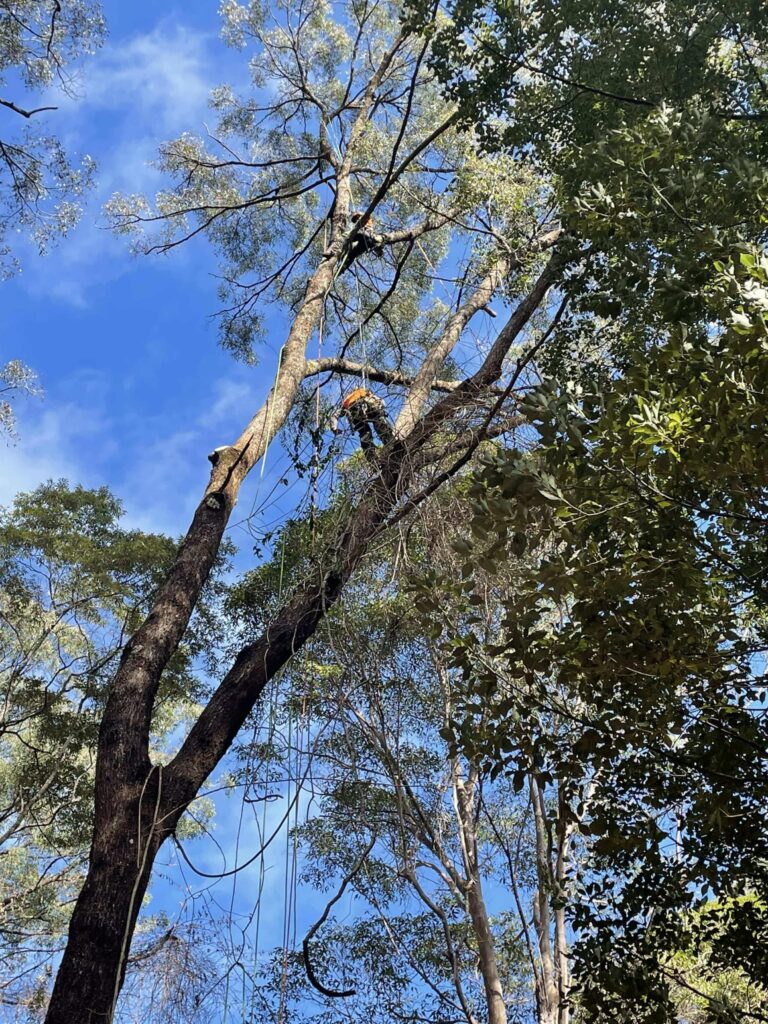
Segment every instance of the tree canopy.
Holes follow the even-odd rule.
[[[355,1017],[423,1024],[730,1024],[768,1019],[768,864],[766,735],[768,274],[765,238],[768,17],[762,5],[588,0],[434,4],[377,2],[231,3],[221,4],[224,40],[243,54],[248,76],[211,94],[216,124],[159,144],[164,186],[154,195],[114,195],[107,209],[114,229],[150,258],[205,240],[220,261],[220,341],[270,388],[236,438],[210,452],[210,478],[180,541],[119,527],[121,505],[109,492],[52,484],[18,498],[0,522],[0,625],[7,726],[1,784],[9,829],[2,881],[12,907],[3,936],[18,976],[3,989],[46,1024],[92,1020],[305,1019],[331,1024]],[[232,880],[231,899],[185,929],[142,906],[169,849],[206,885]],[[219,786],[240,798],[234,865],[212,872],[196,856],[208,828],[199,798]],[[283,937],[259,940],[260,916],[277,906],[267,869],[275,835],[284,840]],[[60,50],[62,64],[97,35],[95,9],[72,7]],[[235,915],[236,878],[259,864],[253,910]],[[269,455],[286,495],[272,524],[262,486]],[[29,985],[30,936],[56,968]],[[8,389],[29,386],[17,363],[4,372]],[[299,928],[299,892],[310,897],[307,929]],[[249,533],[241,552],[229,540],[234,523]]]
[[[78,200],[92,180],[95,164],[91,157],[84,157],[79,165],[71,161],[59,137],[41,127],[49,123],[46,113],[57,110],[51,100],[57,93],[74,94],[73,72],[85,56],[93,53],[103,42],[105,28],[100,0],[7,0],[0,5],[0,107],[4,122],[0,135],[0,273],[12,273],[19,265],[11,240],[16,231],[25,230],[42,253],[55,239],[71,230],[80,215]]]

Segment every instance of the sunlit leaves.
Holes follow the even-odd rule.
[[[4,433],[12,439],[16,436],[15,426],[16,420],[13,404],[20,396],[41,394],[36,374],[28,367],[19,360],[11,360],[0,368],[0,434]]]
[[[81,211],[79,200],[92,182],[96,164],[88,155],[77,164],[70,160],[60,140],[50,131],[51,115],[39,109],[41,89],[72,93],[71,75],[84,56],[93,53],[103,42],[105,28],[99,0],[75,0],[63,4],[50,0],[14,0],[0,7],[0,81],[4,92],[22,82],[21,95],[3,96],[2,114],[4,125],[0,138],[0,276],[19,269],[9,232],[25,230],[42,253],[59,237],[68,233],[77,221]]]

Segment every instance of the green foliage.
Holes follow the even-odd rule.
[[[448,5],[448,17],[432,22],[423,4],[411,4],[411,17],[431,39],[432,63],[448,94],[457,102],[469,129],[487,128],[481,142],[489,149],[511,153],[540,170],[556,197],[560,215],[569,231],[587,244],[587,257],[571,274],[569,289],[574,310],[599,318],[616,360],[629,343],[639,351],[676,321],[706,332],[702,297],[712,285],[715,262],[737,259],[740,247],[760,246],[764,240],[766,195],[768,26],[761,6],[739,3],[725,11],[713,0],[656,4],[583,0],[561,3],[535,0],[521,7],[464,0]],[[617,350],[614,320],[620,324],[622,338]]]
[[[34,996],[22,965],[44,964],[46,951],[53,951],[66,927],[71,900],[78,887],[90,837],[93,768],[99,723],[108,685],[127,636],[136,628],[176,549],[169,538],[121,528],[122,505],[106,489],[88,490],[59,481],[18,496],[0,515],[0,678],[3,700],[0,716],[0,840],[2,852],[0,934],[9,980],[17,970],[20,979],[13,992],[24,1001]],[[192,709],[202,690],[192,668],[192,657],[201,642],[194,625],[187,644],[174,657],[163,680],[153,740],[161,757],[182,717]]]
[[[425,312],[423,299],[433,290],[433,274],[452,246],[463,246],[468,288],[499,248],[522,249],[539,225],[545,188],[534,171],[512,166],[506,158],[479,158],[472,137],[448,129],[413,160],[410,156],[452,112],[423,62],[421,39],[405,38],[377,90],[370,116],[356,127],[362,98],[378,64],[399,37],[401,5],[385,2],[369,5],[312,0],[299,23],[294,23],[291,3],[225,3],[221,8],[225,41],[247,52],[251,88],[240,96],[229,85],[216,89],[211,99],[219,123],[207,139],[186,134],[161,146],[161,162],[168,184],[156,197],[114,196],[107,207],[113,225],[144,251],[166,251],[201,233],[208,237],[222,263],[222,343],[238,356],[252,360],[265,336],[264,309],[269,302],[294,310],[305,294],[307,282],[329,244],[332,213],[344,159],[348,161],[351,210],[364,210],[376,198],[376,232],[397,231],[448,210],[456,212],[449,225],[390,247],[357,273],[339,273],[326,307],[325,336],[336,332],[354,342],[348,354],[380,365],[412,372],[446,320],[439,304]],[[353,335],[361,320],[366,321],[365,340]]]
[[[535,756],[545,776],[565,783],[573,823],[589,856],[570,905],[581,938],[575,953],[580,973],[579,1012],[588,1020],[672,1021],[685,1010],[682,981],[669,978],[674,958],[692,956],[701,972],[695,1012],[700,1020],[736,1020],[765,1010],[754,986],[765,977],[765,926],[748,911],[750,894],[765,889],[766,834],[760,811],[766,799],[764,691],[766,543],[766,289],[765,234],[768,23],[762,6],[745,3],[605,3],[599,0],[534,1],[524,5],[457,0],[434,22],[423,4],[411,4],[412,22],[431,38],[433,67],[474,131],[482,123],[482,145],[532,163],[551,183],[564,225],[586,248],[562,288],[568,307],[543,355],[544,383],[521,399],[521,407],[536,431],[528,452],[501,450],[487,458],[472,487],[476,515],[459,551],[464,560],[461,582],[427,581],[479,608],[484,575],[508,559],[525,570],[518,591],[507,600],[496,643],[484,644],[470,618],[457,638],[440,618],[438,595],[424,611],[469,689],[453,720],[453,743],[517,777]],[[711,951],[711,915],[696,911],[710,893],[719,908],[740,908],[753,927],[731,928],[738,915],[731,909]],[[542,730],[532,750],[530,726],[543,712],[560,714],[571,726],[554,735]],[[474,728],[479,706],[490,700],[495,710],[482,734]]]
[[[751,894],[739,899],[708,903],[691,916],[691,946],[684,952],[675,953],[666,967],[672,979],[671,993],[678,1015],[691,1024],[736,1024],[751,1016],[758,1017],[768,1004],[768,994],[763,985],[750,982],[743,972],[730,963],[730,950],[736,938],[735,932],[742,932],[738,937],[739,944],[748,945],[749,938],[764,932],[766,923],[766,907],[762,900]]]
[[[99,0],[11,0],[0,8],[0,83],[5,93],[9,86],[23,89],[24,95],[8,98],[4,95],[0,109],[7,125],[0,136],[0,275],[12,273],[19,266],[8,237],[12,231],[27,230],[40,251],[44,252],[55,239],[67,233],[77,221],[81,211],[77,201],[92,182],[96,163],[87,156],[78,167],[71,163],[60,139],[38,127],[38,120],[47,116],[44,108],[37,106],[35,94],[54,88],[70,95],[73,91],[70,75],[86,56],[94,52],[103,43],[105,28]],[[16,133],[10,126],[13,121],[26,125]]]
[[[706,891],[727,900],[764,887],[768,848],[762,810],[766,798],[764,681],[755,657],[765,650],[765,464],[763,454],[766,353],[762,345],[762,315],[745,299],[762,279],[758,257],[722,267],[708,307],[732,324],[718,336],[700,337],[676,329],[601,393],[576,398],[550,384],[529,395],[524,407],[543,443],[533,456],[503,450],[487,458],[472,487],[475,508],[470,537],[457,546],[465,561],[461,582],[448,586],[465,594],[469,607],[482,605],[478,571],[521,558],[529,573],[506,604],[497,640],[483,644],[470,618],[459,638],[446,632],[443,642],[470,688],[455,717],[453,738],[459,746],[518,776],[535,757],[545,778],[566,780],[572,817],[590,856],[570,906],[583,939],[575,952],[582,965],[580,1006],[600,1020],[633,1007],[633,1020],[672,1020],[666,957],[689,943],[682,913],[697,906]],[[722,963],[756,983],[764,976],[763,926],[724,933]],[[543,710],[556,711],[571,723],[564,733],[541,732],[531,748],[531,726]],[[478,707],[493,705],[490,726],[476,730]]]
[[[40,394],[40,388],[37,382],[37,376],[33,371],[19,360],[11,360],[0,368],[0,433],[5,433],[12,441],[16,436],[16,419],[11,399],[16,400],[23,394],[32,395]]]
[[[753,3],[735,3],[727,11],[715,0],[672,0],[666,3],[590,0],[532,0],[524,5],[458,0],[447,5],[446,15],[433,22],[431,7],[416,0],[408,5],[410,23],[431,36],[434,69],[473,127],[482,125],[491,148],[502,146],[533,150],[536,157],[561,167],[576,169],[573,156],[604,137],[607,129],[641,124],[652,109],[667,104],[681,110],[702,100],[706,108],[725,123],[759,130],[764,100],[766,13]]]

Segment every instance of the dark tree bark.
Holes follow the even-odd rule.
[[[273,434],[285,420],[306,371],[305,348],[318,320],[327,289],[331,285],[337,253],[324,260],[312,279],[285,346],[285,354],[273,393],[235,445],[223,451],[174,565],[146,622],[128,643],[111,688],[100,732],[96,771],[95,817],[89,871],[71,920],[68,939],[46,1018],[46,1024],[86,1024],[111,1021],[123,980],[133,932],[157,852],[231,744],[271,678],[310,637],[375,539],[398,509],[420,461],[412,458],[456,412],[471,404],[500,377],[505,354],[557,278],[560,264],[556,254],[504,327],[478,372],[457,386],[417,422],[405,438],[397,438],[382,452],[376,477],[339,538],[328,565],[279,611],[264,635],[241,651],[198,719],[175,759],[163,769],[149,760],[150,719],[162,671],[180,641],[215,558],[241,482],[263,450],[269,425]],[[269,403],[274,403],[274,421],[269,415]]]

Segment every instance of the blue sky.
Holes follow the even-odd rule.
[[[211,87],[224,81],[244,81],[245,60],[219,42],[217,4],[118,3],[106,0],[109,39],[101,52],[84,67],[76,101],[64,100],[48,122],[73,153],[90,154],[98,163],[98,181],[78,228],[45,259],[22,245],[23,272],[4,284],[0,321],[0,359],[21,358],[38,372],[46,396],[18,404],[20,442],[0,456],[0,503],[47,478],[64,476],[87,485],[109,484],[125,502],[132,524],[177,534],[184,528],[208,475],[207,451],[234,438],[267,389],[274,370],[268,355],[256,369],[239,365],[218,348],[214,315],[218,307],[214,259],[202,239],[166,257],[131,257],[125,240],[113,237],[105,227],[101,206],[115,192],[153,192],[161,180],[152,165],[158,144],[186,130],[202,132],[211,119],[206,101]]]

